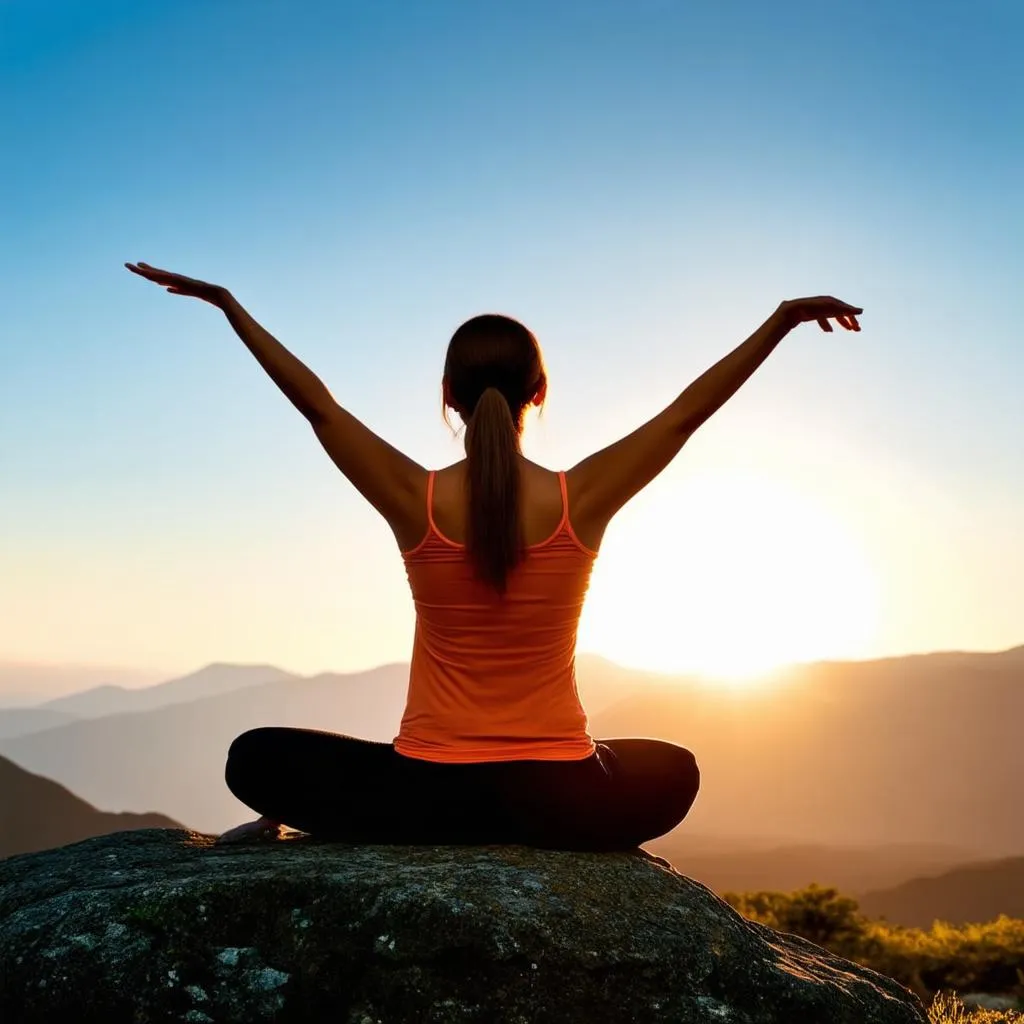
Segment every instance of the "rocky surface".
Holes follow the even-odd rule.
[[[386,847],[327,843],[303,836],[250,846],[217,846],[212,837],[174,829],[150,829],[105,836],[0,862],[0,1019],[27,1024],[44,1021],[163,1022],[330,1022],[334,1024],[486,1024],[673,1022],[677,1024],[926,1024],[921,1003],[898,984],[798,938],[746,921],[711,891],[644,853],[584,854],[515,847]]]

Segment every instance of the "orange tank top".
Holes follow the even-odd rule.
[[[569,520],[565,473],[559,472],[563,515],[554,533],[542,542],[527,546],[524,559],[512,570],[504,597],[475,577],[464,546],[440,534],[432,515],[435,472],[429,472],[427,490],[428,533],[417,546],[402,553],[415,606],[416,621],[406,706],[394,747],[402,755],[433,761],[448,762],[508,761],[521,759],[576,760],[590,756],[595,749],[576,687],[575,650],[577,629],[596,553],[579,542]]]

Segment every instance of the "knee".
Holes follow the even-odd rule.
[[[679,821],[686,815],[695,800],[700,784],[700,770],[694,754],[686,748],[675,745],[672,758],[672,772],[671,801],[673,814],[677,815]]]
[[[268,727],[249,729],[235,738],[229,746],[228,755],[228,760],[250,760],[255,756],[259,756],[262,751],[266,749],[266,742],[272,730]]]
[[[229,788],[237,795],[239,790],[260,766],[265,763],[269,753],[268,748],[269,728],[255,728],[242,733],[234,739],[229,747],[225,769],[225,780]]]
[[[699,786],[700,778],[700,770],[694,754],[688,749],[676,746],[674,758],[676,775],[682,783],[691,785],[695,791]]]

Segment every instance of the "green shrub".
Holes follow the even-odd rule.
[[[918,991],[934,992],[943,989],[1024,995],[1024,921],[1002,915],[992,922],[954,926],[937,920],[928,931],[875,922],[871,925],[869,933],[876,941],[877,952],[870,966],[897,979]]]
[[[833,952],[900,981],[927,1002],[940,990],[969,991],[1009,994],[1024,998],[1024,921],[1001,916],[995,921],[958,927],[938,921],[927,931],[867,919],[858,913],[858,904],[854,899],[840,895],[836,889],[813,885],[794,892],[724,893],[723,898],[746,917],[783,932],[799,935]]]
[[[857,900],[839,895],[838,890],[813,884],[807,888],[789,893],[765,891],[750,893],[724,893],[723,898],[745,917],[782,932],[798,935],[835,952],[849,956],[845,951],[861,951],[869,922],[857,913]]]

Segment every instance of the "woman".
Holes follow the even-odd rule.
[[[537,340],[522,324],[501,315],[483,315],[465,322],[450,340],[442,382],[444,410],[453,409],[466,425],[466,459],[439,471],[428,471],[384,441],[336,403],[321,380],[248,315],[226,289],[138,263],[125,266],[172,293],[200,298],[218,307],[268,374],[303,415],[338,468],[388,522],[403,557],[417,613],[406,708],[394,743],[377,743],[317,730],[265,727],[237,736],[229,750],[225,778],[232,793],[262,816],[219,837],[224,842],[277,837],[282,824],[329,839],[384,843],[517,843],[560,849],[612,850],[633,848],[674,828],[685,816],[698,793],[699,771],[690,751],[666,741],[637,738],[592,740],[577,693],[574,670],[576,630],[593,563],[606,527],[617,511],[666,467],[697,428],[728,400],[794,326],[812,319],[831,332],[830,318],[856,332],[861,309],[827,296],[785,301],[746,341],[702,375],[650,422],[565,472],[554,473],[522,457],[519,443],[525,411],[545,400],[547,380]]]

